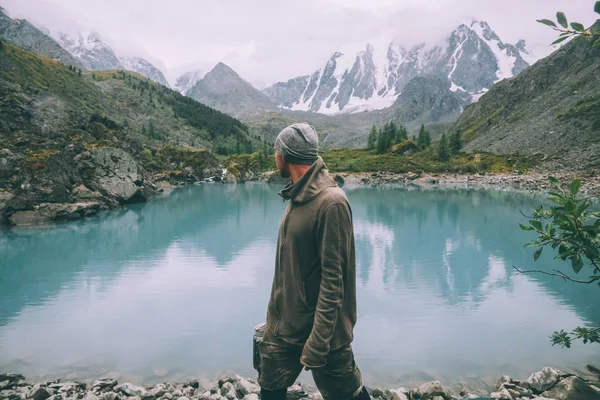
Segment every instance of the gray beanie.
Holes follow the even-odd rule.
[[[275,147],[277,151],[281,154],[286,162],[297,164],[304,164],[311,165],[317,160],[318,154],[318,136],[316,130],[312,125],[305,123],[297,123],[289,126],[283,129],[276,138]]]

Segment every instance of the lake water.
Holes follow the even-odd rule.
[[[239,185],[204,184],[181,188],[152,202],[83,221],[35,229],[13,229],[0,234],[0,371],[24,373],[30,379],[65,377],[84,379],[113,375],[141,384],[198,377],[211,380],[228,373],[254,377],[251,355],[253,327],[264,320],[272,279],[277,228],[286,204],[277,194],[280,186],[250,183]],[[521,247],[534,236],[519,229],[520,213],[533,209],[544,200],[509,192],[477,190],[410,190],[401,187],[345,188],[353,207],[357,253],[358,323],[356,327],[355,354],[367,385],[408,386],[437,378],[446,383],[491,384],[504,373],[522,378],[548,364],[568,370],[599,361],[598,346],[576,345],[570,350],[550,346],[549,336],[553,330],[600,323],[600,311],[597,288],[566,283],[557,278],[515,274],[512,265],[524,268],[561,267],[548,253],[534,265],[531,250]],[[310,381],[310,375],[303,373],[301,380]]]

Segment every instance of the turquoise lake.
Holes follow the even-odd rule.
[[[155,200],[87,220],[38,228],[23,228],[0,231],[0,372],[18,372],[33,380],[64,377],[86,379],[109,375],[144,384],[195,377],[208,381],[232,373],[255,378],[251,355],[253,327],[264,320],[272,279],[277,228],[286,205],[277,194],[281,186],[249,183],[236,185],[204,184],[184,187]],[[438,378],[448,385],[461,381],[474,385],[494,383],[503,373],[522,379],[546,365],[572,371],[600,360],[600,346],[578,344],[569,350],[550,346],[551,331],[600,324],[600,308],[596,288],[567,283],[558,278],[516,274],[513,268],[567,268],[548,251],[534,264],[531,249],[522,248],[534,235],[520,230],[518,224],[525,221],[518,211],[529,212],[544,201],[542,197],[488,190],[410,190],[405,187],[345,187],[354,213],[357,262],[358,318],[353,349],[367,385],[409,386]],[[310,381],[310,374],[302,373],[301,380]]]

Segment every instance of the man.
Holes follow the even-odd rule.
[[[351,345],[356,318],[355,250],[351,210],[345,193],[336,185],[318,152],[318,134],[311,125],[303,123],[290,125],[281,131],[276,140],[276,162],[281,176],[291,181],[279,194],[289,202],[279,229],[274,279],[268,307],[266,328],[260,348],[259,380],[262,400],[286,400],[287,388],[293,385],[304,367],[311,371],[316,384],[325,400],[371,399],[363,385],[361,374],[355,362]]]

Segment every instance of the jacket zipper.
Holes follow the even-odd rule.
[[[281,269],[282,253],[283,248],[287,235],[287,226],[290,214],[293,206],[291,201],[289,207],[286,212],[283,225],[281,242],[279,250],[279,263]],[[282,283],[281,281],[283,274],[280,270],[279,273],[278,287],[275,294],[275,305],[279,316],[275,330],[275,335],[278,336],[279,332],[279,327],[281,320],[281,314],[280,309],[278,304],[279,296],[282,290]]]

